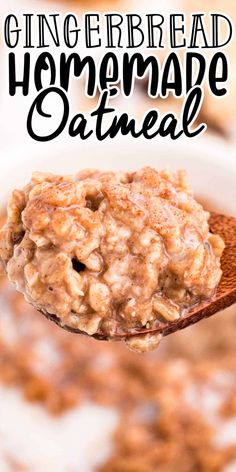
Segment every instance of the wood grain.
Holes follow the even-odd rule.
[[[226,216],[214,213],[211,213],[210,224],[210,229],[212,233],[219,234],[223,239],[226,246],[221,259],[221,265],[223,273],[221,280],[214,297],[209,301],[202,302],[192,309],[184,316],[175,322],[162,323],[162,326],[158,329],[146,331],[144,332],[160,332],[165,336],[185,328],[213,315],[236,303],[236,218]]]

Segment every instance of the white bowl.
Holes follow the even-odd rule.
[[[136,169],[147,165],[159,168],[167,167],[171,169],[185,168],[187,171],[197,197],[207,202],[207,207],[236,217],[236,167],[235,150],[228,144],[218,139],[182,139],[177,141],[161,140],[154,141],[122,139],[102,142],[70,140],[59,141],[56,145],[54,141],[47,143],[37,143],[32,141],[29,146],[19,149],[8,147],[3,153],[1,161],[1,178],[0,201],[4,201],[12,189],[23,185],[29,181],[32,172],[36,170],[57,173],[57,174],[72,173],[84,168],[115,169]]]
[[[223,143],[219,140],[204,139],[198,140],[182,140],[177,142],[163,141],[146,141],[121,139],[103,143],[68,141],[63,143],[38,144],[33,142],[28,146],[21,149],[9,148],[4,150],[1,161],[1,173],[0,202],[5,202],[10,191],[25,184],[30,178],[31,173],[36,170],[63,173],[73,173],[83,168],[120,169],[136,169],[147,165],[159,168],[168,167],[172,169],[185,168],[188,173],[196,194],[201,200],[207,202],[208,208],[236,216],[236,166],[233,152],[229,145]],[[26,404],[16,392],[9,393],[7,389],[0,389],[0,393],[2,409],[2,426],[3,444],[5,452],[12,448],[16,458],[29,462],[35,471],[48,470],[62,471],[77,468],[86,472],[93,472],[95,463],[107,455],[109,448],[109,436],[116,423],[116,413],[108,409],[102,410],[93,406],[78,408],[65,415],[61,420],[52,420],[42,408]],[[60,447],[54,447],[55,444],[61,445],[65,443],[70,445],[68,455],[61,456]],[[34,438],[31,442],[22,441],[21,424],[23,424],[28,437]],[[42,430],[45,439],[40,449],[37,445],[37,436],[41,437]],[[229,439],[234,436],[234,428],[231,428]],[[69,437],[76,438],[72,445]],[[93,434],[90,434],[89,428],[92,428]],[[77,448],[77,440],[81,447]]]

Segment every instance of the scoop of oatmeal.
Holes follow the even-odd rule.
[[[209,214],[195,201],[191,190],[186,182],[185,173],[181,171],[175,174],[165,170],[159,171],[149,168],[145,168],[133,173],[111,172],[104,173],[87,169],[74,176],[55,176],[50,174],[34,173],[30,183],[22,190],[14,191],[8,205],[8,219],[0,234],[0,256],[9,278],[30,303],[40,311],[55,318],[61,326],[106,338],[124,338],[127,333],[135,337],[127,339],[129,347],[136,351],[156,348],[161,336],[137,335],[146,328],[158,327],[163,321],[174,322],[190,307],[205,298],[211,297],[221,277],[220,258],[225,245],[220,237],[209,232],[208,220]]]

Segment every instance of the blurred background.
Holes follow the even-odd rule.
[[[35,312],[9,284],[5,278],[0,277],[0,472],[221,472],[235,472],[236,468],[236,313],[235,307],[165,340],[156,352],[143,355],[134,354],[118,343],[103,343],[64,332]],[[25,122],[32,96],[23,99],[19,93],[13,98],[8,95],[7,52],[1,36],[0,50],[1,87],[0,91],[1,215],[1,225],[5,219],[4,204],[10,189],[25,182],[33,169],[67,173],[87,166],[136,168],[146,165],[168,165],[173,168],[186,167],[197,196],[206,208],[219,210],[236,216],[236,166],[235,161],[236,139],[236,68],[235,39],[227,49],[230,65],[229,94],[218,102],[207,92],[200,119],[208,124],[208,132],[196,140],[172,142],[158,140],[148,144],[119,140],[106,144],[73,142],[65,135],[50,143],[35,143],[27,134]],[[85,11],[179,12],[214,11],[228,14],[235,22],[236,8],[233,1],[174,0],[163,2],[135,0],[68,1],[32,0],[0,0],[1,31],[5,15],[11,13],[20,14],[27,12],[74,12],[79,15]],[[131,100],[117,99],[117,106],[120,111],[128,110],[140,118],[150,106],[144,83],[139,83]],[[74,85],[70,93],[74,110],[87,111],[94,107],[94,101],[84,98],[79,87]],[[151,106],[159,108],[162,112],[172,109],[180,112],[181,100],[152,100]]]

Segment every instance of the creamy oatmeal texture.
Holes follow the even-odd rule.
[[[109,338],[125,337],[126,332],[135,337],[126,340],[130,348],[139,351],[155,348],[160,340],[160,335],[136,336],[142,329],[156,327],[164,321],[172,322],[178,319],[184,311],[202,299],[211,297],[221,277],[220,258],[225,245],[220,237],[209,232],[208,220],[209,214],[194,200],[192,192],[186,182],[185,173],[181,171],[176,174],[170,172],[145,168],[134,173],[83,171],[74,176],[57,176],[39,173],[33,174],[31,181],[24,189],[14,191],[8,205],[8,217],[0,238],[0,256],[9,278],[24,295],[27,301],[43,312],[58,317],[61,325],[93,335]]]

